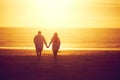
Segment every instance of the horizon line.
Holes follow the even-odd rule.
[[[85,50],[112,50],[112,51],[116,50],[120,50],[120,48],[106,48],[108,47],[102,48],[95,48],[91,47],[93,48],[87,48],[89,47],[85,48],[84,47],[82,48],[60,48],[60,50],[58,51],[65,50],[70,50],[74,51]],[[13,49],[20,50],[35,50],[35,47],[0,47],[0,49],[3,49],[8,50],[6,49],[15,50]],[[45,48],[42,50],[53,50],[50,48]]]

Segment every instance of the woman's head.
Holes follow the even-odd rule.
[[[56,33],[54,33],[53,39],[56,44],[58,41],[58,34]]]
[[[58,37],[58,35],[55,31],[54,36],[54,37]]]

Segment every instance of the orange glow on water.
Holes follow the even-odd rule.
[[[91,29],[75,28],[71,28],[55,29],[33,28],[0,28],[1,39],[0,42],[0,47],[34,47],[33,39],[36,34],[37,34],[38,30],[41,30],[42,34],[45,38],[47,42],[48,43],[49,43],[54,33],[54,32],[58,32],[58,35],[61,40],[61,48],[119,48],[120,46],[119,42],[120,38],[118,34],[120,34],[120,29],[94,29],[96,28]]]

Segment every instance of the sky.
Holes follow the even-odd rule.
[[[52,28],[56,28],[60,27],[65,28],[73,27],[82,28],[120,28],[120,0],[0,0],[0,27],[41,27]]]

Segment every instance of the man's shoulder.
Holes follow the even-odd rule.
[[[36,39],[38,37],[44,38],[44,36],[42,35],[35,35]]]
[[[42,38],[45,38],[43,37],[45,36],[41,35]]]
[[[38,37],[38,35],[33,36],[36,37]]]

